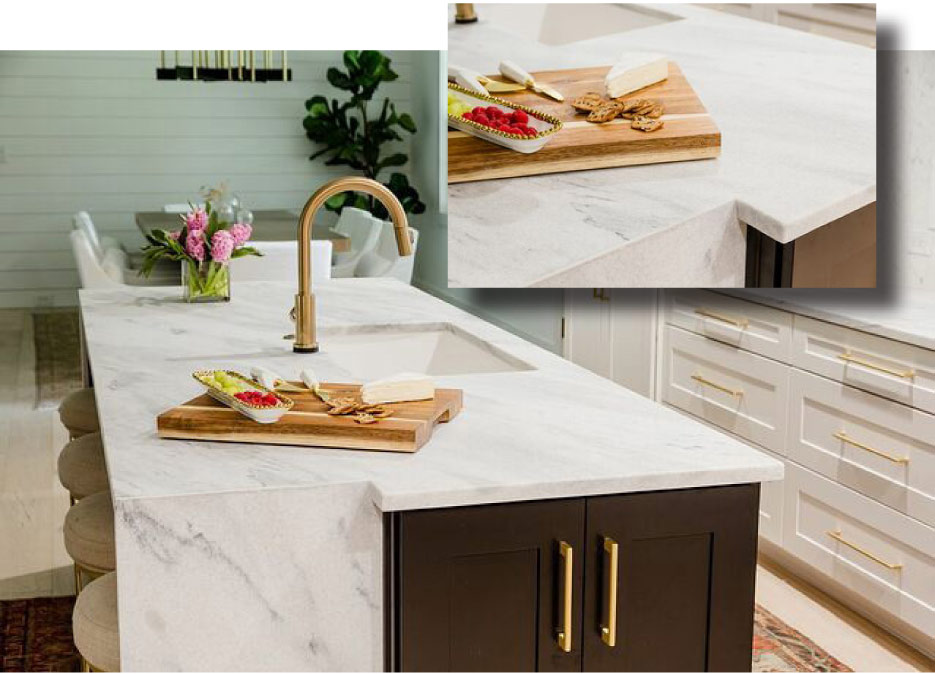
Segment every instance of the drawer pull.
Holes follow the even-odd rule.
[[[618,573],[619,559],[618,555],[619,549],[618,543],[609,537],[604,537],[603,547],[605,559],[606,585],[607,590],[606,597],[606,620],[601,622],[601,639],[608,647],[613,648],[616,643],[617,621]]]
[[[737,389],[732,389],[708,380],[700,375],[694,374],[690,378],[704,385],[728,394],[734,397],[742,397],[744,391]]]
[[[833,437],[853,446],[857,447],[898,464],[909,464],[909,457],[900,457],[892,455],[862,443],[850,437],[844,431],[834,432]]]
[[[572,625],[573,583],[573,549],[566,541],[560,541],[559,548],[561,559],[562,586],[561,591],[561,619],[562,625],[557,634],[557,642],[562,651],[567,652],[572,651]]]
[[[904,370],[897,370],[883,365],[877,364],[862,358],[852,355],[849,351],[838,355],[838,358],[846,362],[858,364],[868,368],[872,369],[899,377],[909,379],[914,378],[916,372],[912,369]]]
[[[710,318],[744,329],[748,327],[749,323],[748,319],[744,318],[736,318],[729,316],[704,308],[696,308],[694,311],[696,314],[706,318]]]
[[[826,532],[828,536],[850,548],[886,568],[893,570],[898,570],[902,569],[903,565],[898,563],[893,563],[883,560],[872,553],[853,543],[844,539],[840,531],[829,531]]]

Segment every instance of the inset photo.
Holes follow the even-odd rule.
[[[800,287],[875,288],[877,276],[876,193],[876,13],[874,4],[643,5],[637,4],[456,4],[449,7],[447,78],[448,286],[455,288],[506,287]]]

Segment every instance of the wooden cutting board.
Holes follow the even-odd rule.
[[[528,91],[499,94],[499,98],[538,109],[558,117],[564,126],[544,148],[534,154],[524,154],[500,147],[457,130],[448,130],[448,182],[455,183],[570,171],[711,158],[720,154],[721,138],[718,128],[676,63],[669,61],[669,79],[628,95],[624,98],[645,97],[659,100],[665,105],[664,128],[647,134],[630,128],[630,121],[619,118],[607,124],[594,124],[586,121],[586,115],[577,113],[570,103],[577,97],[592,91],[606,95],[604,80],[610,66],[531,73],[536,80],[551,85],[565,96],[565,102],[561,103]]]
[[[259,424],[206,394],[201,395],[157,416],[158,435],[163,438],[344,448],[404,452],[415,452],[429,440],[437,423],[449,421],[461,411],[463,392],[459,389],[437,389],[434,400],[387,404],[394,414],[375,423],[364,425],[356,423],[353,418],[327,415],[328,406],[312,393],[283,393],[296,402],[293,408],[274,424]],[[322,389],[334,396],[359,396],[359,384],[321,384]]]

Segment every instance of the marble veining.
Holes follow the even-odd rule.
[[[591,286],[593,274],[568,275],[572,268],[589,266],[647,236],[691,221],[709,229],[728,229],[744,222],[783,242],[791,241],[876,199],[876,51],[794,30],[691,6],[666,4],[665,11],[681,18],[673,22],[556,47],[539,44],[489,22],[449,27],[449,61],[494,73],[501,58],[511,58],[530,70],[566,68],[613,63],[623,50],[661,51],[677,61],[722,130],[722,154],[717,159],[464,183],[449,186],[449,285],[454,287]],[[601,268],[602,286],[630,285],[624,265],[617,279],[611,266]],[[685,285],[711,285],[704,275]],[[640,286],[666,285],[650,277]],[[719,216],[698,219],[703,213]]]
[[[240,283],[230,303],[185,305],[175,288],[80,291],[80,301],[116,515],[119,607],[124,670],[361,670],[383,668],[382,513],[399,510],[779,480],[783,465],[744,444],[632,392],[418,290],[389,279],[345,279],[316,286],[321,353],[295,355],[284,335],[292,331],[288,313],[295,288],[287,283]],[[311,366],[322,381],[348,381],[348,374],[328,351],[343,335],[384,326],[396,332],[428,326],[446,326],[527,367],[523,370],[435,377],[439,386],[464,389],[464,410],[455,420],[438,428],[430,442],[415,454],[159,439],[155,431],[155,416],[201,392],[189,373],[203,367],[245,370],[259,364],[289,376]]]

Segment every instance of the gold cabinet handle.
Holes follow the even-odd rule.
[[[566,653],[572,651],[572,615],[573,593],[573,549],[566,541],[560,541],[561,571],[563,577],[561,595],[561,620],[562,624],[557,635],[557,641],[560,648]]]
[[[609,537],[605,537],[603,545],[605,557],[605,570],[607,575],[606,586],[607,590],[605,603],[606,613],[606,622],[602,620],[601,627],[601,639],[608,647],[613,648],[616,643],[617,621],[618,575],[619,558],[618,553],[618,543]]]
[[[903,565],[899,563],[894,563],[888,562],[859,546],[845,539],[839,530],[830,530],[826,532],[828,536],[850,548],[886,568],[893,570],[898,570],[902,569]]]
[[[690,378],[704,385],[728,394],[734,397],[742,397],[743,391],[739,389],[732,389],[709,380],[697,374],[693,374]]]
[[[860,357],[852,355],[849,351],[838,355],[838,358],[846,362],[853,363],[898,377],[903,378],[910,379],[915,377],[915,372],[913,369],[903,370],[899,370],[875,363]]]
[[[745,318],[736,318],[705,308],[695,308],[694,313],[703,317],[713,319],[744,329],[749,326],[749,321]]]
[[[862,449],[895,463],[902,464],[909,464],[909,457],[904,457],[895,456],[867,445],[856,440],[847,435],[845,431],[833,432],[833,437],[843,442]]]
[[[599,301],[610,301],[610,297],[605,295],[605,289],[600,289],[594,288],[596,289],[592,289],[593,298]]]

